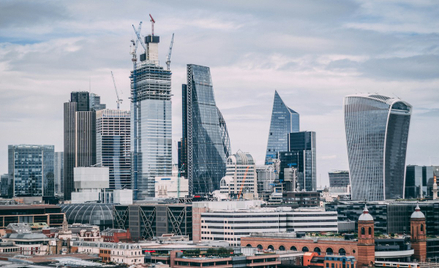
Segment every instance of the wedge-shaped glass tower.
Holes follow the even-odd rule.
[[[277,91],[275,91],[274,100],[269,133],[268,140],[265,162],[266,165],[269,165],[273,163],[273,159],[277,159],[277,152],[284,152],[288,151],[288,139],[287,135],[290,133],[299,131],[299,114],[285,105],[283,101],[280,97]]]
[[[352,193],[352,200],[364,200],[371,201],[404,198],[406,152],[412,106],[397,98],[393,98],[375,94],[347,95],[344,100],[345,126]]]

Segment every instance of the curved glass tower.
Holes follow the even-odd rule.
[[[186,174],[189,180],[189,190],[190,194],[197,194],[204,195],[220,188],[220,181],[226,172],[226,159],[231,154],[230,141],[225,121],[221,113],[217,107],[215,101],[210,71],[209,67],[202,66],[191,64],[187,64],[187,85],[183,85],[182,90],[183,104],[182,102],[183,114],[183,136],[181,144],[181,156],[179,161],[179,165],[184,174]]]
[[[277,91],[275,91],[272,113],[267,147],[265,163],[267,165],[273,164],[273,159],[277,159],[277,152],[284,152],[288,151],[288,142],[287,135],[290,133],[299,131],[299,114],[285,105],[283,101],[280,97]]]
[[[352,190],[352,200],[364,200],[371,201],[400,198],[404,198],[405,165],[407,144],[412,105],[398,99],[375,94],[347,95],[344,100],[345,129],[346,133],[348,156],[350,171],[350,179]]]

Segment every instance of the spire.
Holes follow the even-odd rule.
[[[64,217],[62,226],[62,230],[64,233],[68,231],[68,223],[66,219],[66,215],[64,213]]]
[[[412,213],[411,218],[412,219],[425,219],[425,215],[421,212],[421,210],[419,206],[419,204],[418,202],[414,212]]]
[[[372,221],[374,220],[370,213],[369,212],[369,211],[366,204],[365,205],[363,211],[363,212],[360,216],[358,220],[361,221]]]

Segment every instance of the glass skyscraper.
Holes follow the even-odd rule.
[[[297,186],[299,190],[312,191],[317,191],[316,161],[316,133],[312,131],[303,131],[301,132],[288,133],[288,152],[296,153],[298,157],[297,160],[297,168],[299,173]],[[292,167],[296,167],[293,164]]]
[[[275,91],[272,113],[267,147],[265,162],[266,165],[269,165],[273,163],[273,159],[277,159],[277,152],[284,152],[288,150],[287,145],[287,135],[292,132],[299,132],[299,114],[285,105],[283,101],[280,97],[277,91]]]
[[[97,136],[96,140],[97,146],[97,165],[104,167],[109,167],[109,183],[110,189],[131,189],[131,166],[130,143],[130,111],[104,109],[96,112],[96,130]]]
[[[145,39],[147,50],[145,54],[140,55],[140,60],[131,74],[131,139],[132,165],[132,185],[134,192],[134,199],[143,199],[146,197],[153,197],[155,193],[155,177],[163,177],[172,175],[172,121],[171,98],[171,71],[159,66],[158,55],[158,50],[159,36],[155,36],[147,35]]]
[[[189,180],[189,190],[190,194],[197,194],[204,195],[220,189],[220,181],[226,172],[226,161],[231,153],[230,141],[225,121],[215,102],[211,76],[209,67],[190,64],[187,67],[187,85],[182,85],[182,121],[183,137],[181,142],[179,158],[179,167],[187,176]]]
[[[54,145],[8,145],[8,165],[9,175],[12,179],[14,186],[13,188],[14,196],[37,196],[54,197]]]
[[[345,126],[352,193],[352,200],[365,200],[369,201],[404,198],[405,172],[406,152],[412,106],[408,103],[398,99],[375,94],[347,95],[344,100]]]

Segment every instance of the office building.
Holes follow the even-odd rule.
[[[298,157],[297,170],[299,174],[298,177],[298,189],[308,191],[317,191],[316,161],[316,133],[312,131],[303,131],[301,132],[289,133],[287,137],[288,139],[288,152],[297,153]]]
[[[252,156],[248,153],[245,153],[241,151],[236,152],[238,153],[232,155],[228,157],[227,161],[226,170],[226,176],[221,179],[221,193],[227,195],[231,199],[257,199],[258,197],[257,185],[256,166]]]
[[[231,246],[246,246],[240,243],[241,238],[257,232],[271,233],[288,232],[294,231],[301,232],[338,232],[337,216],[336,212],[327,212],[320,209],[293,209],[290,207],[262,208],[258,205],[260,201],[231,201],[227,202],[201,202],[193,203],[193,225],[194,241],[225,241],[229,242]]]
[[[63,222],[64,214],[59,206],[55,205],[0,205],[0,229],[5,229],[9,224],[16,223],[26,223],[30,224],[35,223],[45,223],[51,227],[57,227],[61,226]]]
[[[155,188],[154,183],[156,177],[172,176],[172,127],[171,82],[171,71],[165,69],[159,65],[158,56],[158,45],[160,41],[160,37],[152,34],[145,37],[146,50],[145,54],[140,55],[140,62],[135,64],[135,68],[131,73],[131,137],[132,167],[132,188],[134,191],[134,198],[138,200],[154,196]],[[136,57],[132,61],[137,62]]]
[[[103,201],[105,204],[105,197],[101,197],[101,194],[104,194],[105,189],[109,188],[109,167],[75,167],[74,170],[74,192],[71,193],[71,200],[72,204],[79,203],[84,203],[92,201],[98,202],[99,201]]]
[[[90,99],[89,92],[72,92],[70,101],[65,103],[64,104],[64,200],[71,200],[71,193],[74,188],[74,167],[88,167],[96,164],[96,112],[90,105]]]
[[[268,142],[267,146],[265,164],[268,165],[273,163],[273,159],[277,159],[277,152],[283,152],[288,151],[288,147],[287,134],[299,131],[299,114],[285,105],[285,104],[279,95],[277,91],[275,91],[274,98],[270,127],[268,138]]]
[[[278,168],[279,178],[279,183],[282,184],[282,191],[291,191],[302,190],[303,184],[303,171],[299,172],[299,157],[304,154],[297,151],[292,152],[278,152],[278,160],[279,160],[276,164],[280,167]]]
[[[13,182],[12,177],[7,174],[2,174],[0,180],[0,196],[4,198],[12,198],[13,196]]]
[[[192,205],[188,204],[136,204],[128,206],[122,205],[114,205],[114,228],[123,229],[129,229],[132,237],[134,241],[151,239],[154,237],[158,237],[164,234],[185,235],[189,236],[189,239],[192,239]]]
[[[94,110],[95,111],[101,110],[106,108],[106,104],[102,104],[100,103],[101,99],[102,98],[98,95],[94,93],[90,93],[89,96],[89,101],[90,109]]]
[[[264,197],[268,194],[271,194],[273,191],[274,182],[275,182],[277,176],[274,165],[266,165],[262,166],[257,166],[256,168],[257,180],[257,186],[258,196],[263,198],[265,201]]]
[[[189,195],[206,195],[214,191],[220,189],[220,181],[226,172],[226,159],[231,154],[230,141],[225,121],[215,102],[214,94],[211,76],[209,67],[190,64],[187,67],[187,85],[182,85],[182,131],[183,135],[181,143],[181,151],[179,161],[179,167],[189,180]]]
[[[435,173],[439,174],[439,166],[425,166],[411,165],[407,165],[406,169],[405,186],[405,199],[428,198],[432,198],[433,194],[432,190],[434,182],[434,177]]]
[[[337,187],[335,188],[342,187],[348,187],[346,186],[350,185],[349,176],[349,171],[345,170],[340,170],[336,171],[328,172],[329,178],[330,187]]]
[[[411,115],[411,105],[397,98],[393,98],[375,94],[347,95],[344,100],[345,129],[346,133],[349,168],[352,191],[352,200],[365,200],[372,201],[403,198],[404,194],[405,165],[408,135]]]
[[[98,166],[109,168],[109,189],[131,189],[131,164],[130,141],[130,112],[128,111],[103,109],[96,112],[96,129],[97,139],[96,137],[97,149],[96,158]]]
[[[35,196],[54,197],[54,145],[8,145],[8,172],[14,185],[13,189],[15,197],[26,196]]]
[[[54,175],[55,191],[55,195],[62,195],[64,190],[64,153],[62,152],[55,152],[54,159]]]
[[[179,176],[172,176],[168,177],[155,177],[155,197],[162,198],[183,198],[188,195],[188,187],[189,189],[188,181],[186,178]]]

